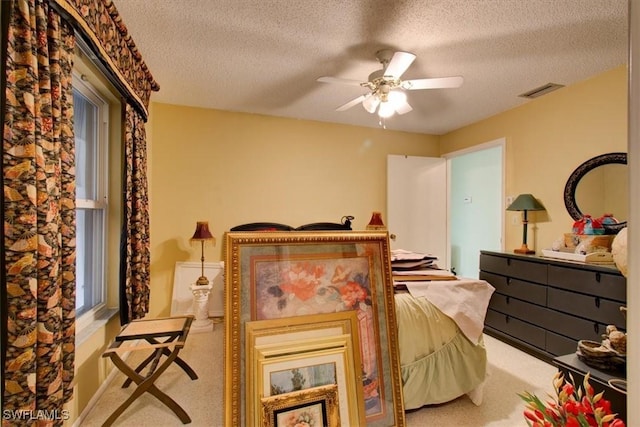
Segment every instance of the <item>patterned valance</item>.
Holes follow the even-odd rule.
[[[58,5],[61,11],[77,30],[81,32],[80,36],[94,49],[113,82],[128,99],[130,104],[139,109],[145,120],[147,119],[150,95],[152,91],[158,91],[160,87],[151,74],[120,16],[114,3],[110,0],[52,0],[53,4]]]

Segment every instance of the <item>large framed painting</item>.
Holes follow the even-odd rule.
[[[388,234],[384,232],[271,232],[267,233],[229,232],[225,234],[225,393],[225,425],[245,426],[245,396],[247,382],[245,328],[250,321],[292,318],[307,315],[354,311],[357,317],[360,340],[361,374],[366,425],[377,427],[404,426],[404,418],[397,338],[397,325],[394,306]]]

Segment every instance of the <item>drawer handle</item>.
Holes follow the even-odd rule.
[[[510,304],[510,296],[506,296],[506,304]]]
[[[600,299],[599,297],[595,297],[595,306],[598,308],[600,308]]]
[[[511,283],[511,278],[507,278],[507,285],[510,285]]]
[[[510,266],[511,264],[511,259],[507,258],[506,262],[507,260],[507,265]]]
[[[599,283],[601,280],[601,274],[598,272],[596,272],[596,281]]]
[[[509,315],[505,315],[505,319],[506,323],[509,323],[510,319],[510,316]]]
[[[596,323],[594,323],[593,326],[594,332],[597,334],[599,334],[599,325]]]

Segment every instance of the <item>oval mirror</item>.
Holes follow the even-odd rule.
[[[583,163],[570,175],[564,190],[564,198],[566,209],[574,220],[582,219],[585,214],[598,218],[605,214],[612,214],[620,223],[612,225],[604,225],[606,232],[610,234],[616,233],[625,226],[628,215],[628,176],[627,153],[607,153],[588,160]]]

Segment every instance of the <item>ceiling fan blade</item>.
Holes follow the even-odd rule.
[[[361,86],[361,81],[352,79],[339,78],[335,77],[321,77],[317,79],[318,82],[342,84],[356,86]]]
[[[369,97],[372,94],[366,94],[358,97],[352,100],[337,108],[336,111],[344,111],[360,103]]]
[[[386,69],[385,68],[384,76],[391,76],[395,79],[399,79],[401,75],[405,72],[415,59],[416,57],[415,55],[408,52],[396,52],[393,56]]]
[[[412,107],[408,104],[409,103],[405,101],[401,103],[400,103],[395,107],[397,114],[401,115],[409,112],[412,111]]]
[[[456,88],[462,85],[464,80],[462,76],[452,76],[454,77],[431,78],[408,80],[402,82],[401,86],[403,89],[410,90],[435,89],[442,88]]]

